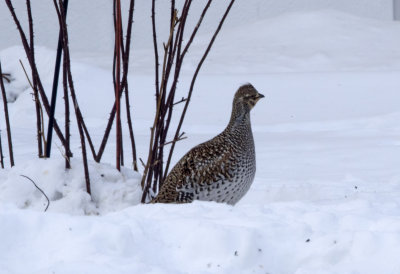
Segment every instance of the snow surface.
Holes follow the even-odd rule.
[[[198,79],[184,129],[189,138],[179,143],[174,158],[175,162],[191,147],[210,138],[223,129],[229,118],[232,96],[239,85],[250,81],[266,97],[251,111],[257,156],[257,171],[255,180],[248,194],[234,207],[218,203],[196,202],[186,205],[140,205],[139,174],[132,171],[128,163],[120,174],[114,168],[114,135],[101,164],[90,162],[93,196],[86,195],[80,153],[80,144],[76,128],[72,131],[73,169],[65,172],[61,144],[55,135],[51,160],[38,159],[34,128],[35,122],[31,91],[18,60],[28,66],[21,47],[13,47],[0,51],[3,70],[12,74],[13,80],[7,87],[17,167],[0,170],[0,273],[292,273],[400,273],[400,131],[400,24],[357,17],[335,11],[320,11],[289,13],[276,17],[243,24],[239,27],[223,29]],[[73,74],[81,108],[98,147],[113,100],[111,70],[105,56],[86,56],[73,52]],[[140,157],[146,156],[154,99],[151,50],[133,50],[130,80],[133,103],[134,128]],[[46,91],[50,91],[55,51],[38,46],[36,58]],[[190,83],[193,65],[201,54],[208,35],[202,35],[191,51],[180,82],[179,92],[184,92]],[[46,198],[21,174],[28,176],[38,184],[52,201],[45,214]],[[56,113],[62,126],[62,95]],[[0,123],[4,151],[6,146],[4,122]],[[131,160],[127,152],[127,163]]]

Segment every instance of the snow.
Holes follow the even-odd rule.
[[[289,11],[293,12],[326,9],[334,9],[360,16],[388,21],[393,19],[393,0],[295,0],[282,0],[278,1],[272,0],[246,0],[244,4],[235,1],[225,26],[235,28],[245,23],[254,22],[280,15]],[[75,52],[84,52],[83,56],[90,56],[99,59],[111,59],[107,56],[112,56],[113,46],[112,38],[114,31],[112,25],[112,2],[105,0],[87,0],[76,2],[69,2],[67,21],[70,32],[69,38],[71,43],[71,50]],[[58,23],[53,3],[37,1],[32,6],[32,11],[35,22],[35,36],[40,45],[56,49],[58,38]],[[151,1],[135,1],[135,23],[133,27],[133,42],[136,49],[151,46],[152,38],[149,34],[151,30]],[[14,23],[5,2],[3,0],[0,4],[0,25],[2,29],[0,44],[0,49],[7,48],[21,43],[19,35],[15,30]],[[199,32],[205,34],[213,31],[223,11],[226,7],[226,1],[213,1],[213,2]],[[170,14],[164,11],[169,9],[170,1],[158,1],[156,12],[159,33],[166,33],[169,25]],[[24,29],[28,28],[27,23],[26,1],[12,1],[14,7]],[[200,14],[207,0],[197,0],[192,3],[191,15],[197,18]],[[124,19],[125,23],[129,7],[129,1],[121,1]],[[184,0],[176,0],[176,5],[180,10],[183,5]],[[193,26],[194,22],[190,22]]]
[[[252,122],[257,154],[257,171],[255,180],[248,194],[235,206],[197,201],[188,205],[140,204],[140,175],[132,171],[130,155],[126,153],[126,166],[120,174],[114,167],[115,136],[113,132],[101,164],[90,162],[93,196],[86,195],[81,159],[79,137],[75,126],[72,133],[72,170],[65,171],[62,147],[55,135],[51,159],[37,159],[34,112],[31,91],[18,59],[28,66],[21,47],[12,47],[0,51],[3,70],[12,74],[13,82],[6,83],[14,143],[16,167],[0,170],[0,273],[307,273],[400,273],[400,170],[400,95],[400,27],[398,23],[359,17],[331,10],[286,13],[274,18],[266,18],[223,29],[198,78],[184,128],[189,138],[178,143],[174,163],[191,147],[212,137],[222,130],[228,121],[233,93],[241,83],[251,82],[265,96],[252,111]],[[98,148],[113,101],[110,61],[94,52],[91,56],[72,52],[74,81],[85,120]],[[143,158],[146,154],[154,104],[151,49],[134,50],[129,78],[133,101],[133,121],[139,156]],[[46,91],[50,91],[55,52],[51,49],[38,46],[36,58]],[[200,56],[209,36],[203,33],[190,52],[180,83],[179,92],[184,92],[190,83],[193,66]],[[46,199],[32,183],[21,175],[30,177],[49,197],[50,205],[45,213]],[[63,121],[62,96],[60,94],[56,114],[62,127]],[[6,147],[4,122],[0,122],[4,151]]]

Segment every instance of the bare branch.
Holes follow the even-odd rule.
[[[127,32],[126,37],[125,50],[123,54],[123,67],[122,86],[125,87],[125,98],[127,114],[127,120],[130,137],[132,154],[133,160],[133,169],[138,172],[137,161],[137,157],[135,140],[133,130],[132,121],[131,119],[130,102],[128,84],[127,79],[130,49],[131,36],[132,30],[133,16],[135,0],[131,0],[130,5],[128,17]]]
[[[208,10],[212,1],[213,0],[208,0],[208,1],[202,12],[200,17],[190,37],[188,42],[185,47],[180,57],[182,59],[183,59],[187,52],[194,39],[201,24],[204,18],[204,17]]]
[[[174,103],[173,102],[173,106],[174,106],[178,104],[182,103],[188,100],[188,98],[186,98],[182,97],[182,99]]]
[[[62,31],[62,43],[64,55],[64,60],[67,71],[67,75],[70,92],[75,111],[77,122],[79,134],[80,135],[82,155],[84,168],[85,177],[86,185],[86,189],[89,195],[91,195],[91,189],[87,156],[85,139],[85,135],[83,127],[83,118],[79,108],[71,72],[70,57],[68,41],[68,37],[67,26],[65,18],[65,12],[62,4],[62,0],[60,0],[58,5],[56,0],[52,0],[56,9],[57,15],[59,20],[60,28]]]
[[[185,0],[182,9],[178,19],[178,13],[175,8],[175,1],[171,1],[171,11],[170,34],[167,41],[163,44],[164,50],[161,81],[156,98],[156,112],[151,130],[148,156],[143,175],[141,184],[143,189],[142,202],[145,202],[151,188],[154,194],[162,184],[167,175],[176,142],[186,138],[180,131],[193,91],[195,81],[200,70],[213,44],[215,39],[221,28],[225,19],[233,4],[234,0],[229,3],[225,12],[222,17],[214,34],[197,66],[191,81],[190,88],[186,96],[175,102],[174,98],[176,93],[178,81],[184,59],[197,34],[200,27],[211,4],[212,0],[208,0],[204,6],[196,25],[190,34],[188,42],[184,45],[183,39],[186,23],[191,5],[193,0]],[[174,106],[184,102],[184,107],[180,116],[179,123],[172,141],[166,141],[171,123]],[[164,169],[164,146],[172,143],[168,156],[168,160]],[[174,72],[172,83],[168,83],[172,71]],[[154,11],[154,0],[153,2],[153,13]]]
[[[5,0],[8,8],[11,14],[19,32],[24,49],[34,76],[33,78],[36,79],[39,93],[42,99],[43,105],[45,109],[48,115],[50,111],[50,105],[39,76],[37,68],[35,62],[32,58],[30,46],[28,44],[26,36],[17,17],[13,6],[10,0]],[[60,129],[56,120],[54,122],[54,128],[63,145],[65,145],[65,139]]]
[[[20,58],[19,60],[20,64],[23,70],[27,80],[31,88],[33,89],[33,86],[31,82],[24,66]]]
[[[144,169],[146,165],[145,164],[141,158],[139,158],[140,161],[143,167]]]
[[[44,143],[46,150],[46,145],[45,138],[43,138],[43,143],[41,137],[45,125],[41,123],[40,114],[40,109],[41,107],[39,97],[38,87],[36,78],[33,69],[32,72],[32,78],[34,84],[30,83],[33,93],[35,102],[36,118],[37,141],[38,147],[38,154],[39,158],[44,156],[43,151],[43,145]],[[27,11],[28,15],[29,32],[30,44],[30,56],[35,64],[34,41],[33,20],[32,16],[31,7],[31,0],[26,0]],[[27,77],[27,74],[24,68],[25,73]],[[21,60],[20,61],[20,62],[23,67]],[[26,78],[29,80],[29,77]]]
[[[11,82],[11,74],[7,73],[4,73],[0,76],[3,78],[9,83]]]
[[[177,139],[175,139],[160,145],[162,147],[170,144],[175,143],[182,140],[187,139],[187,138],[185,135],[184,137],[180,137]]]
[[[153,42],[155,61],[155,78],[156,96],[157,101],[158,99],[160,90],[159,87],[159,59],[157,41],[156,23],[155,20],[155,0],[152,0],[152,7],[151,12],[152,24]]]
[[[122,34],[121,30],[122,26],[121,17],[121,5],[120,0],[114,0],[116,18],[115,26],[116,24],[115,39],[115,51],[114,60],[116,60],[116,68],[114,76],[115,82],[116,121],[116,167],[120,172],[121,168],[122,148],[122,137],[121,120],[120,95],[121,74],[120,72],[121,66],[120,61],[121,63],[121,42]]]
[[[6,93],[4,85],[3,79],[4,78],[0,77],[0,85],[3,102],[4,111],[5,115],[6,125],[8,141],[9,153],[11,167],[14,166],[14,162],[13,149],[11,133],[11,128],[9,118],[8,105]],[[0,64],[0,75],[2,75],[1,61]]]

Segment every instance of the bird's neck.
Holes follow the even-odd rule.
[[[234,132],[242,130],[251,130],[250,113],[249,111],[235,111],[235,108],[232,112],[230,120],[228,125],[225,130],[227,132]]]

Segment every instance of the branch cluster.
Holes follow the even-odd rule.
[[[27,5],[29,29],[29,41],[17,17],[11,0],[5,0],[19,33],[32,73],[32,80],[31,85],[35,99],[37,124],[38,153],[39,157],[46,155],[46,141],[44,137],[42,104],[50,120],[54,122],[54,129],[57,135],[65,149],[66,168],[70,168],[70,158],[72,154],[70,147],[70,97],[72,102],[80,137],[83,162],[84,166],[87,192],[91,193],[86,144],[88,146],[95,161],[100,162],[109,138],[115,120],[117,141],[116,148],[116,166],[118,170],[124,163],[123,137],[121,118],[122,99],[125,101],[127,120],[132,156],[133,170],[138,170],[137,163],[136,148],[130,109],[130,99],[128,85],[128,73],[131,42],[131,37],[135,0],[130,0],[128,18],[125,37],[122,23],[121,0],[113,0],[115,43],[113,59],[113,75],[115,99],[101,143],[98,150],[96,150],[80,109],[71,71],[71,62],[66,17],[68,0],[53,0],[60,27],[59,44],[63,54],[63,68],[62,72],[65,115],[65,129],[63,134],[54,116],[54,105],[51,106],[44,90],[35,62],[33,21],[30,0],[26,1]],[[197,76],[235,0],[230,0],[225,11],[221,17],[217,27],[195,69],[191,80],[190,87],[185,96],[180,99],[175,98],[182,66],[186,56],[211,5],[212,0],[208,0],[203,7],[200,15],[194,28],[190,30],[187,36],[185,32],[193,0],[185,0],[179,10],[176,6],[175,0],[171,0],[168,40],[162,44],[161,52],[158,46],[156,19],[156,1],[152,0],[151,15],[155,73],[154,77],[156,109],[153,123],[150,130],[149,147],[146,163],[141,160],[144,168],[141,184],[143,189],[142,203],[148,200],[150,191],[155,194],[167,176],[175,146],[177,142],[186,138],[185,134],[181,129],[192,95]],[[178,117],[178,124],[172,135],[172,140],[167,140],[175,105],[183,104],[183,108]],[[58,71],[56,64],[54,83],[56,90],[58,81]],[[8,75],[2,74],[0,66],[0,83],[4,79],[9,80]],[[49,132],[51,137],[52,126],[49,126]],[[52,98],[53,105],[56,99]],[[189,37],[186,42],[184,37]],[[168,152],[163,150],[169,148]],[[50,141],[47,146],[51,145]]]
[[[144,190],[142,198],[142,203],[148,199],[150,188],[155,194],[167,176],[175,146],[177,142],[185,138],[181,128],[192,96],[194,85],[200,70],[235,0],[231,0],[226,9],[207,47],[198,63],[192,78],[190,86],[186,96],[175,103],[175,96],[178,82],[183,62],[188,51],[193,42],[207,12],[213,0],[208,0],[204,6],[196,25],[191,31],[187,42],[184,41],[184,34],[189,12],[193,1],[191,0],[185,0],[180,13],[175,6],[175,1],[171,1],[171,11],[169,36],[167,42],[163,44],[162,64],[160,72],[160,62],[157,37],[155,14],[155,0],[152,0],[152,25],[155,65],[156,112],[150,134],[149,152],[147,162],[145,166],[141,184]],[[166,141],[170,127],[174,106],[181,103],[185,103],[180,115],[179,122],[174,134],[174,138],[170,141]],[[164,149],[166,144],[171,144],[168,154],[166,163],[164,166]]]

